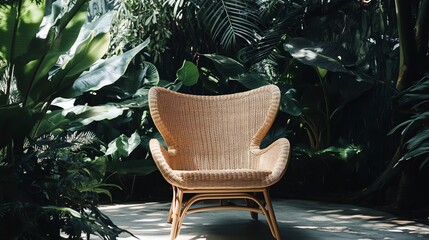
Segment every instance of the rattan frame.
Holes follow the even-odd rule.
[[[290,144],[286,138],[280,138],[265,149],[260,149],[259,146],[272,124],[278,111],[280,99],[280,90],[274,84],[241,93],[213,96],[199,96],[179,93],[155,86],[149,90],[149,108],[153,120],[169,148],[165,149],[157,139],[150,139],[150,149],[154,160],[163,177],[173,186],[173,197],[171,206],[168,216],[168,222],[172,224],[170,239],[174,240],[179,235],[182,224],[186,215],[205,211],[222,210],[242,210],[251,212],[252,218],[257,219],[259,214],[263,214],[266,218],[269,227],[274,238],[280,240],[280,234],[269,194],[269,187],[276,183],[285,173],[290,153]],[[242,199],[246,201],[246,205],[225,205],[196,207],[190,208],[196,203],[208,200],[225,200]],[[229,141],[227,134],[234,134],[234,138],[229,145],[222,141]],[[184,202],[184,194],[193,195],[190,199]],[[224,123],[223,118],[229,120],[228,125],[219,125]],[[222,119],[216,115],[219,111],[222,115]],[[239,143],[237,139],[244,140]],[[234,148],[229,147],[232,143]]]

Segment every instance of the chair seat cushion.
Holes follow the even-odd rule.
[[[226,169],[224,170],[195,170],[191,171],[185,170],[173,170],[173,174],[175,174],[182,179],[186,184],[188,188],[218,188],[253,187],[259,187],[263,185],[264,181],[271,173],[271,171],[265,170],[243,169]]]

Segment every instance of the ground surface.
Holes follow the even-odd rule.
[[[393,239],[429,239],[429,226],[412,220],[399,218],[384,212],[366,208],[349,205],[297,200],[272,200],[277,219],[282,240],[304,240],[323,239],[336,240],[357,239],[361,240],[380,239],[386,240]],[[178,240],[258,240],[273,239],[264,216],[260,215],[258,221],[253,220],[248,212],[238,211],[214,211],[187,215],[185,219]],[[149,202],[149,203],[102,206],[101,210],[111,218],[115,224],[129,231],[142,240],[169,240],[170,224],[166,223],[170,203]],[[136,239],[124,233],[119,239]]]

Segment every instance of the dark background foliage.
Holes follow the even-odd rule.
[[[388,206],[392,210],[425,209],[429,204],[428,177],[428,129],[427,92],[429,16],[429,0],[416,1],[282,0],[183,0],[75,1],[80,7],[65,15],[57,15],[64,6],[45,10],[51,1],[13,1],[0,1],[1,18],[0,62],[1,84],[0,99],[1,123],[0,134],[0,166],[2,194],[0,198],[0,216],[26,228],[24,237],[37,236],[35,228],[49,221],[42,235],[57,234],[61,231],[74,236],[94,231],[107,239],[114,239],[121,230],[97,210],[98,203],[170,199],[170,187],[160,175],[151,159],[148,143],[151,138],[162,140],[151,119],[147,104],[147,90],[153,86],[160,86],[184,93],[212,95],[239,92],[269,84],[280,86],[282,96],[279,114],[262,147],[280,137],[286,137],[292,142],[293,150],[288,171],[282,180],[271,189],[274,197],[330,200],[375,206]],[[22,15],[11,15],[8,7],[22,5],[36,13],[52,14],[62,19],[51,24],[59,29],[58,35],[48,32],[48,41],[36,36],[41,20],[26,23]],[[75,57],[70,50],[81,26],[98,33],[83,40],[90,51],[81,51],[71,67],[66,67],[67,60]],[[111,233],[97,228],[95,222],[112,227]],[[88,214],[87,218],[95,221],[82,221],[81,215]],[[71,98],[73,103],[66,106],[67,100],[58,97]],[[111,18],[111,24],[98,20]],[[82,25],[87,18],[92,24]],[[16,236],[17,231],[10,231],[10,236]],[[17,32],[6,31],[12,26]],[[23,34],[23,26],[30,30]]]

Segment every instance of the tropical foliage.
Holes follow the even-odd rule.
[[[98,194],[104,194],[112,198],[108,190],[112,185],[101,183],[106,170],[106,157],[93,157],[97,148],[97,140],[94,134],[89,132],[74,133],[62,136],[46,135],[42,136],[30,146],[26,148],[19,165],[3,167],[1,176],[2,182],[2,196],[0,200],[0,220],[3,237],[10,239],[35,239],[58,238],[60,235],[78,239],[83,233],[97,235],[103,239],[115,239],[120,233],[124,231],[111,222],[97,207],[99,200]]]
[[[148,110],[147,93],[149,88],[156,85],[187,93],[212,95],[238,92],[268,84],[275,84],[280,87],[282,94],[280,113],[262,145],[266,145],[280,137],[287,136],[294,147],[290,168],[285,177],[284,192],[293,189],[307,197],[313,193],[324,194],[321,190],[344,193],[357,192],[353,199],[378,204],[394,201],[387,196],[393,191],[397,199],[416,198],[417,185],[424,189],[424,173],[428,168],[427,99],[429,63],[428,59],[429,1],[377,1],[317,0],[269,1],[229,0],[109,1],[113,10],[87,21],[88,0],[46,1],[17,0],[0,2],[0,166],[2,194],[0,198],[0,220],[7,238],[41,239],[62,234],[77,239],[82,233],[96,234],[105,239],[114,239],[122,231],[97,209],[100,195],[107,199],[116,197],[109,192],[119,190],[113,182],[132,194],[138,176],[156,172],[147,145],[150,138],[162,139],[153,124]],[[123,179],[132,177],[131,188]]]
[[[56,1],[52,3],[39,3],[28,0],[8,2],[0,7],[0,33],[2,37],[0,41],[0,55],[4,71],[0,96],[0,125],[0,165],[2,193],[0,200],[0,214],[3,236],[20,239],[35,239],[58,238],[62,233],[72,238],[80,238],[82,233],[95,234],[104,239],[115,239],[122,230],[117,227],[97,209],[99,193],[112,197],[108,190],[113,186],[103,183],[109,158],[114,160],[123,155],[124,151],[128,154],[136,147],[120,145],[114,148],[104,141],[122,142],[124,136],[119,136],[119,140],[98,137],[90,132],[92,123],[111,120],[137,109],[147,108],[147,100],[143,87],[157,82],[157,73],[149,63],[142,63],[142,68],[135,69],[135,82],[125,81],[121,76],[125,73],[130,62],[143,48],[147,47],[149,40],[145,41],[120,55],[116,55],[106,59],[102,58],[107,52],[110,41],[110,25],[112,21],[112,13],[106,14],[91,22],[86,22],[87,10],[87,1]],[[87,102],[87,95],[95,95],[100,91],[112,92],[120,86],[125,86],[115,100],[96,104]],[[137,133],[131,137],[139,138]]]
[[[291,116],[280,116],[286,123],[281,126],[291,128],[294,135],[289,137],[310,146],[317,151],[343,142],[365,146],[356,173],[360,177],[359,181],[371,186],[362,192],[374,196],[379,196],[401,176],[397,174],[409,167],[392,168],[402,156],[396,149],[399,139],[393,135],[386,136],[394,126],[396,111],[391,104],[392,97],[421,78],[421,74],[427,70],[427,1],[404,2],[398,1],[346,1],[342,0],[326,1],[202,1],[193,1],[190,8],[183,11],[185,19],[191,19],[192,23],[185,35],[190,36],[182,49],[192,49],[191,54],[181,54],[211,73],[218,71],[215,66],[206,66],[204,56],[197,53],[217,52],[237,60],[248,72],[257,69],[266,69],[277,79],[275,84],[288,86],[293,92],[301,113],[298,118]],[[375,202],[384,203],[384,198],[374,197]],[[202,26],[196,32],[191,25]],[[407,176],[419,174],[414,171]],[[391,159],[393,164],[385,164]],[[196,14],[197,18],[191,17]]]
[[[149,58],[155,62],[162,61],[162,54],[167,48],[167,44],[172,34],[171,27],[175,25],[177,20],[181,18],[181,13],[185,0],[171,0],[167,1],[157,0],[145,0],[141,1],[137,0],[119,0],[114,2],[115,16],[111,29],[112,39],[110,45],[109,54],[117,54],[127,49],[137,46],[143,39],[151,38],[153,40],[149,43],[147,51]]]

